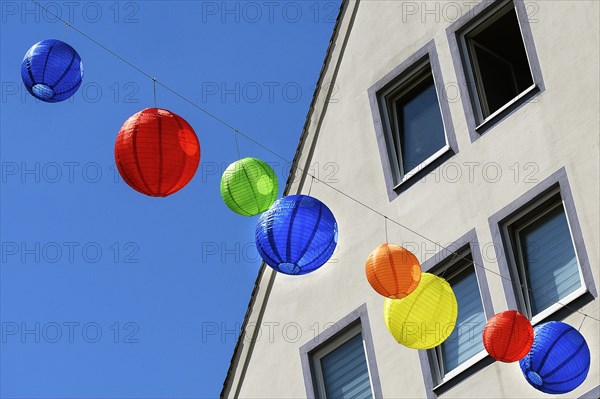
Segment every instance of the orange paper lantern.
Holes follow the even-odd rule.
[[[384,243],[371,252],[366,262],[366,275],[369,282],[375,291],[384,296],[393,299],[401,299],[407,296],[417,288],[421,279],[421,268],[416,256],[403,247],[394,244]]]
[[[497,314],[488,320],[483,332],[483,339],[484,347],[491,357],[499,361],[506,362],[514,362],[519,360],[525,356],[530,350],[532,346],[534,338],[533,328],[529,320],[523,315],[515,310],[509,310]]]

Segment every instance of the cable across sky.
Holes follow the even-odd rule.
[[[286,158],[229,123],[171,87],[101,43],[89,35],[82,31],[60,16],[54,13],[35,0],[31,0],[35,5],[64,24],[66,28],[70,28],[78,33],[119,60],[149,79],[153,82],[154,94],[154,105],[156,108],[156,85],[158,85],[211,118],[229,129],[233,131],[238,158],[240,154],[238,140],[237,136],[238,134],[257,146],[283,161],[290,164],[304,175],[311,178],[311,184],[315,180],[374,213],[382,217],[384,221],[386,240],[387,242],[387,221],[391,222],[447,252],[454,255],[451,262],[444,268],[443,275],[456,257],[460,258],[464,258],[466,254],[461,255],[456,251],[452,251],[447,247],[433,240],[396,220],[393,219],[362,201],[343,191],[305,170]],[[522,284],[516,283],[509,277],[501,274],[482,265],[477,265],[473,262],[474,266],[479,267],[514,284],[518,284],[522,289],[526,289],[530,292],[537,292]],[[583,322],[587,318],[600,322],[599,318],[592,316],[558,301],[554,301],[572,311],[580,314],[584,316]]]

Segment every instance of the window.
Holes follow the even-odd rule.
[[[447,142],[435,84],[429,61],[424,59],[412,74],[400,84],[387,91],[383,96],[388,135],[388,150],[390,155],[395,184],[399,184],[402,180],[411,175],[435,156],[441,151],[447,150]]]
[[[458,314],[456,326],[449,338],[437,347],[431,350],[436,368],[437,378],[439,382],[451,377],[464,369],[463,365],[469,364],[474,360],[480,360],[484,349],[482,338],[483,329],[487,321],[481,296],[478,281],[471,254],[469,249],[459,251],[456,262],[442,264],[439,268],[444,272],[444,277],[450,284],[455,294],[458,304]]]
[[[511,104],[535,89],[534,78],[532,73],[515,6],[512,1],[490,15],[486,15],[475,24],[470,25],[460,33],[461,51],[468,81],[473,82],[469,85],[479,125],[499,113]]]
[[[447,340],[437,347],[427,351],[418,351],[427,397],[438,397],[494,361],[483,348],[482,333],[488,318],[495,314],[483,264],[482,254],[475,229],[472,229],[421,264],[422,271],[435,274],[447,280],[454,292],[458,303],[458,312],[456,326]]]
[[[326,323],[326,329],[300,347],[300,356],[306,391],[307,399],[322,398],[378,398],[382,397],[377,364],[375,357],[366,303],[363,304],[335,323]]]
[[[315,378],[317,397],[322,398],[373,398],[363,339],[359,324],[316,351],[312,355]]]
[[[521,307],[529,317],[533,319],[546,311],[559,302],[569,302],[574,296],[578,296],[583,288],[583,281],[568,221],[559,190],[557,187],[505,223],[504,232],[507,236],[507,242],[510,247],[509,252],[515,273],[513,275]]]
[[[401,194],[459,151],[456,139],[443,79],[434,41],[432,40],[406,58],[403,62],[373,84],[368,90],[368,94],[387,193],[390,201],[394,200]]]

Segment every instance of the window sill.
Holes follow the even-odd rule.
[[[459,380],[458,382],[467,377],[466,372],[472,368],[472,367],[477,365],[487,358],[492,359],[484,349],[456,368],[443,377],[442,381],[437,385],[433,387],[433,391],[437,393],[439,391],[445,391],[449,386],[451,382],[456,382],[452,380]],[[482,365],[483,368],[486,365]]]
[[[564,308],[569,308],[569,304],[573,302],[583,296],[590,291],[583,284],[581,287],[561,300],[555,303],[546,309],[531,318],[531,324],[534,326],[543,322],[550,318],[550,316]]]
[[[448,159],[451,156],[455,154],[454,150],[447,144],[423,162],[404,175],[400,182],[395,185],[393,189],[396,193],[399,193],[410,186],[423,177],[432,170]]]
[[[534,83],[533,85],[526,89],[517,96],[486,118],[480,124],[475,127],[475,131],[480,135],[497,123],[501,119],[509,114],[521,105],[528,99],[541,92],[538,86]]]

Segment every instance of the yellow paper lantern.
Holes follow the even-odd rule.
[[[451,334],[456,324],[458,309],[457,300],[451,287],[444,279],[428,273],[422,273],[420,282],[416,290],[403,299],[394,299],[386,298],[384,304],[384,320],[387,328],[398,343],[413,349],[430,349],[443,343]]]

